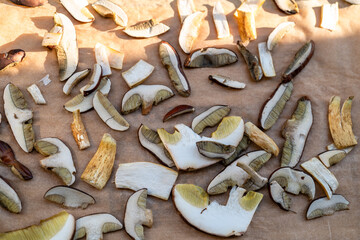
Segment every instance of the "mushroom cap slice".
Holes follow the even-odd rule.
[[[168,112],[167,112],[163,118],[163,122],[168,121],[168,120],[180,115],[186,114],[187,113],[191,113],[195,111],[195,108],[189,105],[179,105],[173,108]]]
[[[259,61],[256,55],[252,53],[239,41],[237,41],[237,46],[247,65],[247,67],[250,73],[251,78],[255,81],[259,81],[261,80],[263,76],[263,72]]]
[[[179,44],[182,50],[187,54],[191,52],[192,46],[196,38],[198,37],[199,33],[200,27],[206,15],[206,12],[198,11],[196,11],[185,18],[179,35]]]
[[[22,209],[22,206],[21,201],[17,194],[11,186],[9,186],[0,176],[0,206],[4,207],[4,208],[13,213],[20,213]],[[1,237],[1,233],[0,235]]]
[[[129,189],[137,191],[145,187],[148,191],[148,195],[149,195],[165,200],[169,198],[172,188],[178,176],[178,172],[164,166],[157,164],[149,162],[133,162],[131,163],[126,163],[120,164],[115,176],[115,182],[116,188],[124,188]]]
[[[220,38],[225,38],[230,36],[230,31],[227,19],[223,8],[220,1],[219,1],[217,2],[216,2],[213,8],[212,14],[216,29],[217,33],[217,38],[222,39]]]
[[[150,19],[150,20],[138,23],[132,26],[128,27],[126,27],[123,31],[128,35],[135,38],[149,38],[160,35],[166,32],[170,29],[170,27],[162,23],[158,23],[155,19]]]
[[[64,186],[55,186],[50,189],[45,193],[44,198],[48,200],[56,203],[61,205],[65,207],[73,208],[77,208],[81,207],[83,209],[87,208],[89,204],[95,204],[95,199],[90,195],[78,189],[70,187]]]
[[[191,127],[194,131],[195,133],[200,134],[203,130],[204,128],[208,127],[212,127],[216,125],[226,116],[230,113],[230,107],[226,105],[218,105],[210,108],[199,115],[193,119]]]
[[[13,49],[6,53],[0,53],[0,72],[3,71],[8,68],[14,66],[19,63],[25,58],[26,54],[24,50],[18,49]]]
[[[287,14],[295,14],[299,12],[299,9],[297,4],[295,0],[274,0],[275,3],[278,8],[282,11]]]
[[[227,65],[229,65],[238,61],[238,57],[237,57],[236,53],[231,50],[226,48],[222,48],[208,47],[209,48],[204,48],[195,50],[191,52],[189,56],[186,59],[184,63],[184,67],[191,68],[199,68],[210,67],[212,68],[217,67],[221,67]]]
[[[211,158],[221,158],[226,159],[230,157],[235,152],[236,148],[233,146],[229,145],[225,145],[217,142],[211,141],[200,141],[195,143],[197,147],[199,152],[206,157]]]
[[[142,83],[150,76],[154,69],[154,66],[141,59],[136,63],[136,64],[126,71],[122,71],[122,76],[129,87],[130,88],[136,87]]]
[[[323,197],[312,201],[309,206],[306,215],[306,217],[308,220],[324,216],[328,216],[334,214],[336,211],[347,210],[349,209],[349,202],[342,195],[334,194],[330,199]]]
[[[113,18],[114,22],[118,25],[125,28],[128,22],[128,18],[125,12],[116,4],[111,1],[107,0],[98,0],[92,4],[92,6],[101,16],[106,17]]]
[[[241,188],[233,187],[231,191],[226,205],[221,205],[214,201],[209,204],[209,196],[201,187],[191,184],[177,184],[173,189],[172,193],[174,205],[188,223],[200,230],[210,234],[222,237],[237,236],[243,235],[246,231],[258,206],[262,200],[263,194],[251,191],[244,196],[243,196],[246,190]]]
[[[74,73],[66,82],[63,87],[63,90],[64,94],[69,95],[73,87],[74,87],[81,81],[86,78],[91,71],[89,68],[82,71]]]
[[[93,92],[99,87],[101,80],[102,72],[102,68],[100,64],[96,63],[94,65],[92,74],[88,83],[80,89],[80,92],[85,96],[87,96]]]
[[[223,86],[228,87],[234,89],[241,89],[245,88],[246,84],[238,81],[233,80],[228,77],[221,75],[209,75],[209,80],[210,80],[219,84]]]
[[[125,229],[128,234],[134,239],[139,240],[145,239],[143,226],[151,227],[153,223],[153,217],[151,209],[146,209],[147,189],[140,189],[129,197],[126,206],[124,221]]]
[[[60,0],[61,3],[66,9],[74,18],[80,22],[85,22],[83,23],[92,22],[96,19],[86,7],[88,4],[87,0]]]
[[[344,149],[340,150],[335,149],[333,150],[329,150],[319,154],[318,157],[325,166],[329,168],[331,166],[339,162],[346,157],[347,153]]]
[[[269,184],[270,194],[270,195],[274,202],[278,204],[281,208],[287,211],[289,211],[291,207],[291,199],[289,196],[279,184],[274,180]]]
[[[183,23],[184,19],[188,16],[195,12],[196,12],[195,6],[193,0],[177,0],[177,7],[181,23]]]
[[[274,50],[273,49],[278,43],[285,35],[288,32],[295,27],[295,23],[293,22],[284,22],[282,23],[281,23],[272,31],[268,37],[267,42],[267,49],[270,51]]]
[[[223,160],[222,163],[226,166],[230,164],[239,157],[241,153],[247,149],[250,143],[250,139],[244,134],[243,138],[242,139],[238,145],[237,144],[236,149],[233,155],[228,158]]]

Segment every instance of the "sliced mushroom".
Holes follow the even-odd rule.
[[[128,35],[135,38],[149,38],[163,34],[167,32],[170,28],[170,27],[162,23],[158,23],[156,19],[150,19],[150,20],[138,23],[132,26],[128,27],[126,27],[123,31]]]
[[[150,76],[154,69],[154,66],[141,59],[136,63],[136,64],[126,71],[122,72],[122,76],[129,87],[130,88],[136,87],[142,83]]]
[[[56,186],[51,188],[45,193],[44,198],[50,201],[61,205],[65,207],[72,208],[80,208],[85,209],[91,204],[95,204],[95,199],[90,195],[78,189],[70,187],[64,186]]]
[[[4,207],[4,208],[13,213],[20,213],[22,209],[22,206],[21,201],[14,189],[10,186],[0,177],[0,206]],[[1,233],[0,236],[1,238]]]
[[[63,92],[67,95],[69,95],[72,89],[80,82],[88,76],[88,74],[92,71],[89,68],[82,71],[74,73],[66,82],[63,87]]]
[[[79,149],[82,150],[86,149],[86,148],[90,147],[90,142],[84,125],[81,119],[80,109],[79,111],[78,109],[73,112],[73,121],[71,124],[71,128],[73,135],[74,138],[77,144]]]
[[[226,105],[218,105],[210,108],[199,115],[193,119],[192,124],[192,129],[193,129],[195,133],[199,134],[207,127],[212,127],[216,125],[226,116],[230,113],[230,107]]]
[[[219,158],[226,159],[233,155],[236,149],[236,147],[229,145],[225,145],[217,142],[211,141],[198,141],[196,143],[199,153],[206,157],[211,158]]]
[[[236,53],[229,49],[223,48],[207,47],[209,48],[204,48],[195,50],[191,52],[189,56],[185,59],[184,66],[188,68],[199,68],[210,67],[212,68],[217,67],[221,67],[223,66],[232,64],[238,61],[238,57],[237,57]]]
[[[269,35],[267,41],[267,49],[271,52],[278,43],[289,31],[295,27],[295,23],[293,22],[282,22],[284,23],[280,23]]]
[[[252,123],[248,121],[245,125],[245,131],[246,135],[250,138],[250,140],[260,147],[264,149],[266,151],[276,156],[279,154],[279,149],[275,142],[267,135],[263,132],[256,126]]]
[[[298,4],[297,4],[295,0],[274,0],[275,3],[278,8],[282,11],[287,14],[295,14],[299,12]]]
[[[349,202],[341,195],[335,194],[337,195],[333,195],[331,199],[327,199],[326,197],[319,198],[311,202],[308,208],[306,215],[306,217],[308,220],[320,217],[325,216],[333,215],[336,211],[348,210],[349,208]]]
[[[360,0],[344,0],[347,2],[354,5],[360,5]]]
[[[241,153],[247,149],[250,143],[250,139],[244,134],[242,139],[238,145],[236,147],[234,154],[228,158],[223,160],[222,163],[226,166],[233,162],[235,160],[239,157]]]
[[[100,43],[96,43],[95,47],[94,47],[96,63],[101,66],[101,76],[108,76],[112,74],[112,72],[110,68],[110,65],[108,57],[107,50],[106,46]],[[94,68],[95,70],[95,67]]]
[[[89,81],[89,83],[80,89],[80,91],[85,97],[87,96],[96,90],[97,90],[100,84],[101,80],[102,73],[102,69],[101,65],[96,63],[93,68],[94,69]]]
[[[18,5],[21,5],[31,7],[36,7],[41,6],[47,3],[49,1],[45,0],[9,0],[12,2]]]
[[[267,49],[266,42],[262,42],[258,44],[258,49],[260,61],[263,72],[266,77],[275,77],[276,75],[275,69],[273,63],[272,57],[270,51]]]
[[[338,4],[337,2],[333,4],[327,3],[329,4],[323,4],[321,8],[321,18],[320,27],[323,28],[333,31],[336,29],[337,23],[339,19],[339,13]]]
[[[163,122],[168,121],[170,119],[183,114],[195,112],[195,108],[189,105],[178,105],[165,114],[164,119],[163,117]]]
[[[278,182],[274,180],[269,184],[270,194],[271,197],[274,202],[278,204],[281,208],[287,211],[288,211],[292,208],[291,207],[292,202],[290,197],[279,184]]]
[[[241,82],[232,80],[228,77],[220,75],[209,75],[209,80],[210,80],[219,84],[223,86],[235,89],[241,89],[245,88],[246,84]]]
[[[105,46],[108,59],[110,67],[112,68],[121,70],[122,68],[125,54],[124,53],[109,47]]]
[[[35,83],[33,84],[27,88],[28,93],[29,92],[33,99],[36,104],[46,104],[46,101],[41,92],[38,86]]]
[[[153,221],[153,217],[151,209],[146,209],[147,189],[140,189],[129,197],[126,206],[124,221],[125,229],[128,234],[134,239],[138,240],[145,239],[143,225],[148,227],[152,227]]]
[[[108,18],[112,18],[116,24],[122,27],[126,27],[128,20],[128,18],[125,12],[116,4],[111,1],[107,0],[98,0],[92,4],[92,7],[102,16]]]
[[[58,25],[55,24],[55,25],[49,32],[45,33],[44,37],[42,41],[42,46],[49,48],[51,50],[53,49],[60,44],[61,38],[62,38],[63,30],[62,26]]]
[[[266,178],[261,176],[255,171],[250,167],[248,165],[238,161],[237,166],[243,169],[250,177],[250,179],[244,184],[244,188],[247,190],[252,190],[254,191],[260,189],[265,186],[266,183],[267,185],[268,179]]]
[[[332,150],[339,150],[335,145],[334,143],[330,144],[325,148],[329,151]],[[341,149],[342,150],[346,152],[348,154],[354,147],[355,146],[350,146],[352,147],[349,147]],[[355,136],[355,139],[358,140],[358,138],[359,137]]]
[[[5,70],[6,69],[14,66],[21,62],[22,62],[26,55],[24,50],[18,49],[13,49],[6,53],[0,53],[0,72]]]
[[[212,14],[213,18],[217,33],[217,38],[221,39],[222,38],[226,38],[230,36],[230,31],[227,19],[223,8],[220,1],[219,1],[215,3]]]
[[[330,150],[319,154],[318,157],[325,166],[329,168],[330,166],[334,165],[339,162],[346,157],[347,153],[345,150],[340,150],[334,149],[336,150]]]
[[[234,16],[236,21],[238,25],[238,30],[240,35],[241,41],[245,43],[256,39],[257,37],[256,27],[255,18],[255,14],[253,11],[246,9],[241,9],[239,8],[235,11]]]
[[[259,81],[262,79],[263,75],[259,60],[258,60],[257,56],[252,53],[239,41],[237,41],[237,46],[245,61],[247,65],[248,69],[250,73],[251,78],[255,81]]]
[[[188,16],[195,12],[196,12],[195,6],[193,2],[193,0],[177,0],[177,7],[181,23],[183,23],[184,19]]]
[[[199,34],[201,24],[202,24],[206,15],[206,13],[201,11],[196,11],[186,17],[181,28],[181,29],[178,40],[181,48],[187,54],[191,52],[194,41],[195,41]]]
[[[92,22],[96,19],[86,7],[89,4],[87,0],[60,0],[61,3],[65,8],[74,18],[80,22],[86,22],[84,23],[91,22]]]

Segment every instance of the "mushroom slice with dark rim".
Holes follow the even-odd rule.
[[[242,139],[238,145],[236,147],[234,154],[232,155],[228,158],[223,160],[222,163],[223,164],[226,166],[233,162],[235,160],[239,157],[241,153],[247,149],[250,143],[250,139],[244,134]]]
[[[245,123],[245,133],[250,139],[250,140],[263,149],[268,152],[276,156],[279,154],[279,149],[275,142],[267,135],[257,127],[257,126],[250,122]]]
[[[291,208],[291,199],[290,197],[279,184],[278,182],[274,180],[275,181],[270,182],[269,187],[270,191],[270,195],[273,201],[278,204],[281,208],[287,211],[289,211]]]
[[[95,10],[98,13],[102,16],[106,18],[112,18],[116,24],[120,26],[121,27],[126,27],[126,26],[128,22],[128,18],[126,14],[120,7],[120,6],[111,1],[107,0],[98,0],[92,4],[92,6]]]
[[[278,8],[282,11],[287,14],[295,14],[299,12],[299,9],[297,4],[295,0],[274,0],[275,3]]]
[[[306,215],[306,217],[308,220],[320,217],[325,216],[333,215],[336,211],[348,210],[349,208],[349,202],[341,195],[335,194],[330,198],[332,199],[328,199],[325,197],[319,198],[315,200],[312,201],[309,206]]]
[[[78,189],[69,187],[67,186],[56,186],[51,188],[45,193],[44,198],[50,201],[61,205],[65,207],[74,208],[80,208],[85,209],[91,204],[95,204],[95,199],[90,195]]]
[[[195,111],[195,108],[189,105],[178,105],[165,114],[164,119],[163,117],[163,122],[168,121],[168,120],[180,115],[188,113],[191,113]]]
[[[21,5],[31,7],[36,7],[41,6],[47,3],[49,1],[45,0],[9,0],[12,2],[18,5]]]
[[[284,23],[280,23],[269,35],[267,41],[267,49],[270,51],[272,51],[278,43],[285,35],[288,32],[295,27],[295,23],[293,22],[282,22]]]
[[[128,27],[126,27],[123,31],[128,35],[135,38],[149,38],[160,35],[166,32],[170,29],[170,27],[162,23],[158,23],[156,19],[150,19],[150,20],[138,23],[132,26]]]
[[[200,141],[195,143],[198,149],[199,153],[206,157],[211,158],[219,158],[226,159],[230,157],[234,153],[236,149],[235,147],[230,145],[226,145],[212,141]]]
[[[14,66],[21,62],[22,62],[26,55],[24,50],[18,49],[13,49],[6,53],[0,53],[0,72],[5,70],[6,69]]]
[[[245,88],[246,84],[238,81],[232,80],[228,77],[220,75],[209,75],[209,80],[210,80],[219,84],[223,86],[235,89],[241,89]]]
[[[85,96],[87,96],[93,92],[99,87],[101,80],[102,72],[102,68],[100,65],[100,64],[95,63],[93,68],[93,72],[90,78],[89,83],[80,89],[80,92]]]
[[[86,78],[91,71],[89,68],[82,71],[74,73],[66,82],[63,87],[63,90],[64,94],[69,95],[72,89],[81,81]]]
[[[22,206],[21,201],[14,189],[9,185],[0,177],[0,206],[4,207],[4,208],[13,213],[20,213],[22,209]],[[1,233],[0,236],[1,238]]]
[[[191,126],[195,133],[199,134],[207,127],[212,127],[219,123],[222,119],[230,113],[230,107],[226,105],[218,105],[210,108],[199,115],[193,119],[192,124],[192,126]]]
[[[188,68],[196,68],[213,67],[211,68],[217,67],[221,67],[223,66],[232,64],[238,61],[238,57],[237,57],[236,53],[231,50],[226,48],[222,48],[208,47],[209,48],[204,48],[195,50],[191,52],[189,56],[185,59],[184,66]]]
[[[248,69],[250,73],[251,78],[255,81],[259,81],[261,80],[263,76],[263,72],[258,59],[257,56],[252,53],[239,41],[237,41],[237,46],[245,61],[247,65]]]

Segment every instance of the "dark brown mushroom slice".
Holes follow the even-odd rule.
[[[259,81],[261,80],[263,76],[263,72],[259,61],[257,57],[257,56],[252,53],[239,41],[237,41],[237,46],[244,59],[246,63],[252,79],[255,81]]]
[[[297,4],[295,0],[274,0],[275,3],[278,8],[282,11],[287,14],[295,14],[299,12],[299,9]]]
[[[163,122],[164,122],[170,119],[183,114],[187,113],[191,113],[195,111],[195,108],[189,105],[178,105],[165,114],[164,119],[163,117]]]
[[[49,1],[45,0],[9,0],[12,2],[18,5],[21,5],[30,7],[34,7],[41,6],[47,3]]]
[[[220,67],[227,65],[232,64],[238,61],[238,57],[237,57],[236,53],[229,49],[223,48],[208,47],[208,48],[197,49],[197,50],[192,51],[185,61],[184,66],[188,68],[203,68],[207,67],[211,68]]]
[[[0,53],[0,71],[2,71],[10,67],[12,67],[21,62],[22,62],[26,55],[25,51],[20,49],[13,49],[6,53]]]
[[[329,199],[326,197],[322,197],[312,201],[309,206],[306,215],[306,217],[308,220],[320,217],[325,216],[333,215],[336,211],[348,210],[349,208],[349,201],[348,201],[341,195],[335,194]]]

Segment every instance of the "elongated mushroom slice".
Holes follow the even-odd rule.
[[[93,99],[93,103],[95,111],[96,111],[101,119],[112,129],[118,131],[123,131],[127,130],[130,126],[129,124],[121,115],[115,108],[107,98],[99,91],[97,91]]]
[[[14,189],[10,186],[0,177],[0,206],[4,207],[7,210],[13,213],[20,213],[22,209],[22,206],[21,201]],[[1,233],[0,236],[1,238]]]
[[[301,164],[301,167],[313,177],[322,187],[326,194],[329,200],[330,199],[331,199],[333,192],[334,194],[337,188],[338,188],[339,184],[335,176],[322,164],[320,160],[316,158],[313,158]]]
[[[81,176],[81,179],[92,186],[100,190],[105,186],[111,175],[115,159],[116,151],[116,140],[112,138],[111,134],[105,133],[103,136],[99,146],[95,154],[88,164]]]
[[[6,166],[10,167],[10,168],[14,175],[18,177],[23,180],[31,180],[33,177],[31,172],[28,168],[18,161],[16,160],[15,155],[13,151],[9,145],[5,142],[0,140],[0,163],[4,164]]]
[[[242,139],[238,145],[236,147],[234,154],[228,158],[223,160],[222,163],[226,166],[233,162],[235,160],[239,157],[241,153],[247,149],[250,143],[250,139],[244,134]]]
[[[181,23],[183,23],[184,19],[188,16],[195,12],[196,12],[195,6],[193,2],[193,0],[177,0],[177,7]]]
[[[107,49],[104,45],[100,43],[96,43],[95,47],[94,47],[96,63],[101,66],[101,76],[108,76],[112,74],[108,58]],[[95,68],[94,66],[94,70],[95,72]]]
[[[276,156],[279,154],[279,149],[275,142],[267,135],[263,132],[256,126],[252,123],[248,121],[245,125],[245,131],[246,135],[250,138],[250,140],[260,147],[264,149],[266,151]]]
[[[98,0],[92,4],[92,7],[102,16],[108,18],[112,18],[116,24],[122,27],[126,27],[126,26],[128,22],[128,18],[125,12],[116,4],[111,1],[107,0]]]
[[[230,145],[226,145],[212,141],[200,141],[195,143],[198,149],[199,153],[206,157],[211,158],[221,158],[226,159],[230,157],[234,153],[236,149],[235,147]]]
[[[88,84],[81,88],[80,91],[84,96],[85,97],[87,96],[96,90],[97,90],[100,84],[101,80],[102,72],[102,68],[100,64],[95,63],[93,69],[94,69]]]
[[[198,229],[207,233],[221,237],[238,236],[243,235],[246,231],[258,206],[262,200],[263,194],[251,191],[244,196],[243,196],[246,190],[241,188],[233,187],[231,191],[226,205],[221,205],[214,201],[209,204],[209,196],[201,187],[191,184],[178,184],[173,188],[172,195],[175,206],[180,213],[185,219],[189,223]]]
[[[75,181],[75,175],[76,171],[71,153],[69,149],[63,142],[56,138],[42,138],[44,139],[37,140],[34,146],[37,151],[41,154],[47,157],[39,161],[41,165],[44,168],[52,171],[61,178],[62,181],[68,186],[72,185]]]
[[[129,87],[130,88],[136,87],[142,83],[150,76],[154,69],[154,66],[141,59],[136,63],[136,64],[126,71],[122,72],[122,76]]]
[[[282,131],[282,135],[285,139],[281,161],[281,165],[282,167],[286,166],[295,167],[299,161],[303,153],[305,147],[305,143],[313,122],[313,116],[312,112],[311,101],[307,97],[303,97],[298,100],[297,107],[293,114],[291,118],[287,120],[284,126]]]
[[[263,75],[263,73],[258,59],[257,56],[252,53],[239,41],[237,41],[237,46],[245,61],[247,65],[248,69],[250,73],[251,78],[255,81],[259,81],[262,79]]]
[[[157,105],[161,102],[173,96],[174,95],[171,89],[165,86],[161,85],[141,85],[129,90],[124,96],[122,100],[122,114],[128,114],[137,110],[142,105],[142,114],[147,115],[151,110],[153,105]]]
[[[45,4],[49,1],[45,0],[9,0],[12,2],[18,5],[21,5],[31,7],[37,7]]]
[[[0,239],[39,239],[37,240],[44,239],[52,239],[71,240],[75,229],[75,220],[74,216],[70,214],[65,211],[61,211],[61,212],[46,219],[40,221],[40,224],[31,226],[21,229],[9,232],[4,233],[0,233]]]
[[[269,184],[270,194],[271,197],[274,202],[278,204],[281,208],[287,211],[289,211],[291,208],[291,199],[289,196],[279,184],[278,182],[274,180]]]
[[[236,53],[231,50],[226,48],[222,48],[208,47],[209,48],[204,48],[195,50],[191,52],[189,56],[185,59],[184,66],[188,68],[219,67],[232,64],[238,61],[238,57],[237,57]]]
[[[311,202],[308,208],[306,215],[306,217],[308,220],[320,217],[325,216],[333,215],[336,211],[348,210],[349,208],[349,203],[342,195],[334,194],[331,199],[327,199],[326,197],[319,198]]]
[[[273,63],[273,62],[270,51],[267,49],[266,42],[262,42],[258,44],[258,49],[260,61],[263,72],[266,77],[275,77],[276,75],[275,69]]]
[[[162,23],[158,23],[156,19],[150,19],[150,20],[138,23],[132,26],[128,27],[126,27],[123,31],[128,35],[135,38],[149,38],[163,34],[167,32],[170,28],[170,27]]]
[[[36,104],[46,104],[46,101],[43,96],[40,90],[36,84],[35,83],[33,84],[27,88],[28,93],[29,92],[33,99]]]
[[[282,22],[284,23],[280,23],[269,35],[267,41],[267,49],[270,51],[274,50],[273,49],[278,43],[285,35],[287,33],[292,29],[294,28],[295,24],[294,22]]]
[[[238,161],[237,166],[243,169],[250,177],[250,178],[243,186],[247,191],[252,190],[254,191],[260,189],[267,184],[268,180],[268,179],[259,175],[256,171],[246,164]]]
[[[82,150],[86,149],[86,148],[90,147],[90,142],[84,125],[81,119],[81,117],[80,110],[78,109],[73,112],[73,121],[71,125],[71,129],[73,134],[73,136],[77,144],[79,149]]]
[[[94,239],[103,239],[103,233],[107,233],[117,231],[123,228],[121,222],[112,215],[107,213],[99,213],[97,214],[93,214],[82,217],[76,220],[76,230],[74,236],[74,240],[82,238],[86,235],[86,239],[90,240]]]
[[[299,170],[296,170],[289,167],[283,167],[274,171],[271,175],[269,179],[270,183],[274,181],[275,181],[287,192],[297,195],[301,193],[307,196],[310,200],[314,199],[315,193],[315,185],[314,181],[311,176]]]
[[[329,168],[330,166],[334,165],[339,162],[346,157],[347,153],[345,150],[340,150],[334,149],[336,150],[330,150],[319,154],[318,157],[325,166]]]
[[[143,225],[148,227],[152,227],[153,221],[153,217],[151,209],[146,209],[147,189],[141,189],[130,196],[127,202],[126,207],[124,221],[125,229],[128,234],[134,239],[145,239]]]
[[[235,89],[241,89],[245,88],[246,84],[241,82],[232,80],[228,77],[220,75],[209,75],[209,80],[210,80],[219,84],[223,86]]]
[[[195,108],[189,105],[178,105],[165,114],[164,119],[163,117],[163,122],[164,122],[170,119],[183,114],[187,113],[191,113],[195,111]]]
[[[329,151],[332,150],[339,150],[335,145],[334,143],[330,144],[325,148]],[[352,147],[349,147],[341,149],[342,150],[346,152],[347,155],[354,147],[355,146],[350,146]],[[359,137],[355,136],[355,139],[358,140],[358,138]]]
[[[0,72],[5,70],[6,69],[14,66],[21,62],[22,62],[26,55],[24,50],[18,49],[13,49],[6,53],[0,53]]]
[[[311,40],[305,44],[298,50],[289,66],[288,67],[285,71],[282,76],[282,82],[286,82],[290,81],[295,78],[295,77],[308,63],[312,57],[314,52],[315,47],[315,43]]]
[[[230,31],[227,19],[223,8],[220,1],[219,1],[215,3],[212,14],[213,18],[217,33],[217,38],[221,39],[222,38],[226,38],[230,36]]]
[[[77,20],[81,22],[86,22],[84,23],[91,22],[92,22],[96,19],[86,7],[89,4],[87,0],[60,0],[61,3],[70,14]]]
[[[5,114],[11,129],[15,138],[21,149],[26,152],[30,152],[32,151],[35,139],[35,135],[32,126],[32,122],[33,112],[29,109],[26,101],[20,89],[10,82],[5,88],[3,97],[4,101],[4,108]]]
[[[170,196],[171,190],[177,178],[178,174],[177,172],[171,169],[161,165],[149,162],[134,162],[128,163],[120,164],[115,176],[115,182],[116,188],[121,188],[130,189],[136,191],[145,188],[148,190],[148,195],[154,196],[163,200],[167,200]]]
[[[323,4],[321,8],[321,18],[320,27],[323,28],[327,29],[331,31],[333,31],[337,28],[336,27],[339,17],[339,13],[338,4],[337,2],[333,4]]]
[[[274,0],[275,3],[278,8],[282,11],[287,14],[295,14],[299,12],[298,4],[297,4],[295,0]]]
[[[74,208],[80,208],[85,209],[91,204],[95,204],[95,199],[90,195],[78,189],[70,187],[64,186],[55,186],[50,189],[45,193],[44,198],[50,201],[61,205],[65,207]]]
[[[293,90],[293,83],[294,82],[290,81],[288,82],[284,82],[279,85],[275,90],[270,98],[265,102],[259,118],[260,120],[260,125],[262,129],[267,130],[271,128],[276,122],[284,109],[287,102],[290,98]]]
[[[207,127],[212,127],[216,125],[226,116],[230,113],[230,107],[226,105],[217,105],[219,106],[214,106],[207,110],[202,113],[193,119],[192,124],[192,129],[193,129],[195,133],[199,134]]]
[[[195,41],[199,34],[201,24],[202,24],[206,15],[206,13],[201,11],[196,11],[185,18],[179,36],[179,44],[182,50],[187,54],[191,52],[194,41]]]
[[[180,95],[184,97],[188,97],[189,96],[191,91],[189,83],[183,70],[180,58],[175,48],[165,41],[162,41],[159,46],[159,53],[161,60],[162,63],[166,68],[168,72],[171,82],[176,90]]]
[[[72,89],[80,82],[88,76],[88,74],[92,71],[89,68],[82,71],[74,73],[66,82],[63,87],[63,92],[67,95],[69,95]]]

